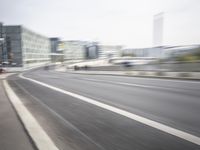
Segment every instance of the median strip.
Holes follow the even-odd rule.
[[[40,85],[56,91],[62,93],[76,98],[83,101],[94,105],[99,107],[110,111],[121,115],[149,126],[155,128],[164,132],[175,136],[193,143],[199,145],[200,145],[200,137],[198,137],[194,135],[188,133],[171,127],[160,123],[143,117],[129,112],[112,106],[105,104],[84,96],[74,93],[58,88],[53,86],[36,80],[26,77],[25,77],[21,74],[20,73],[19,77],[26,80],[36,83]]]
[[[39,150],[59,150],[51,139],[42,128],[36,120],[24,105],[19,98],[14,92],[9,85],[5,79],[3,82],[7,94],[11,102],[19,116],[23,124],[29,135],[32,139],[34,143],[38,149]]]

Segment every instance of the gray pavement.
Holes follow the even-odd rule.
[[[9,83],[18,95],[23,101],[49,135],[60,149],[91,150],[101,149],[112,150],[118,149],[121,150],[130,150],[135,149],[144,150],[148,149],[153,150],[157,149],[162,150],[166,149],[175,150],[179,149],[182,150],[198,150],[199,146],[192,143],[138,122],[79,100],[79,99],[57,92],[20,78],[16,76],[9,77]],[[37,70],[25,73],[25,76],[39,81],[44,82],[59,88],[79,94],[116,107],[158,122],[200,137],[200,117],[199,119],[200,107],[199,92],[200,86],[200,82],[190,81],[170,80],[127,77],[93,75],[79,75],[40,70]]]
[[[3,150],[34,150],[33,144],[31,142],[22,125],[12,106],[9,101],[7,97],[2,84],[2,80],[0,80],[0,149]]]

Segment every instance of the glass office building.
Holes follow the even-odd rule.
[[[30,67],[50,62],[51,60],[50,53],[51,51],[50,42],[49,38],[34,32],[22,26],[18,25],[14,26],[6,26],[8,25],[4,26],[4,31],[6,35],[6,44],[5,48],[7,49],[6,51],[8,52],[7,57],[7,61],[9,62],[16,63],[16,66],[23,67]]]
[[[70,41],[64,41],[60,42],[59,47],[60,51],[63,51],[64,59],[65,61],[72,60],[80,60],[93,59],[97,59],[99,55],[98,43],[97,42],[83,41],[76,40],[72,40]]]

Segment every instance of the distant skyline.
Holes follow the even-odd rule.
[[[200,44],[200,0],[50,0],[0,0],[0,21],[7,25],[22,25],[34,31],[49,37],[59,37],[65,40],[83,40],[98,41],[104,44],[112,44],[123,45],[127,47],[149,47],[153,46],[153,16],[160,12],[164,12],[165,17],[164,20],[164,28],[163,45],[181,45]]]

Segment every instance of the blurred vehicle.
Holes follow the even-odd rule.
[[[5,69],[1,68],[0,69],[0,74],[3,73],[7,72],[6,71]]]
[[[16,63],[11,63],[12,66],[16,66],[18,64]]]
[[[47,64],[45,67],[44,65],[44,70],[49,70],[49,66]]]
[[[125,67],[129,67],[133,66],[133,63],[132,63],[128,61],[124,61],[123,63],[122,61],[122,65]]]
[[[8,65],[10,63],[6,61],[5,61],[1,63],[3,64],[1,65]]]
[[[80,69],[78,65],[77,67],[75,64],[74,69],[75,70],[79,70]]]

